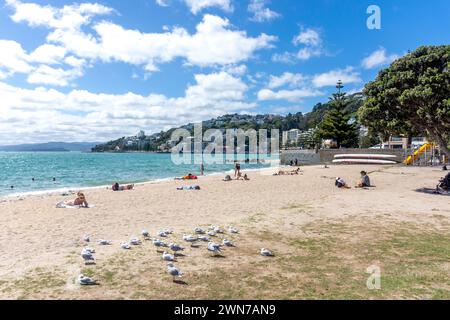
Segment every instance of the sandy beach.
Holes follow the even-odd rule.
[[[418,192],[420,188],[433,188],[444,174],[439,168],[421,168],[397,166],[335,166],[325,169],[320,166],[303,167],[303,174],[296,176],[272,176],[250,171],[250,181],[222,182],[222,176],[205,177],[193,183],[201,186],[201,191],[178,191],[175,187],[192,184],[192,182],[169,181],[141,184],[131,191],[113,192],[104,188],[86,190],[87,200],[96,207],[88,209],[57,209],[54,204],[74,197],[57,194],[0,199],[0,299],[165,299],[169,298],[206,299],[237,299],[400,298],[450,298],[450,197]],[[174,283],[166,271],[166,265],[149,240],[127,251],[120,248],[120,243],[140,234],[142,229],[148,229],[153,238],[160,229],[170,228],[175,232],[167,239],[187,248],[175,264],[184,272],[184,285]],[[226,228],[231,224],[240,230],[238,235],[226,234],[215,239],[229,238],[237,247],[224,249],[223,258],[212,258],[203,242],[195,249],[182,241],[182,234],[192,234],[194,226],[207,227],[212,224]],[[343,190],[334,187],[334,178],[341,175],[353,186],[363,168],[368,171],[375,188]],[[96,265],[86,267],[79,254],[85,243],[81,240],[84,234],[92,235],[90,246],[95,248]],[[378,264],[382,271],[382,290],[367,290],[367,267]],[[98,286],[80,287],[74,283],[80,271],[100,281]],[[265,246],[276,254],[272,259],[259,256],[259,250]],[[98,239],[112,240],[112,246],[98,246]]]

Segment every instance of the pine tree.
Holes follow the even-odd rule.
[[[325,115],[318,128],[318,134],[321,139],[333,139],[336,141],[338,148],[343,147],[353,147],[357,145],[358,141],[358,135],[356,123],[351,123],[350,119],[351,117],[349,113],[344,110],[348,102],[346,97],[346,93],[340,91],[343,87],[341,80],[337,82],[337,86],[338,92],[333,94],[330,104],[330,109],[326,111]]]

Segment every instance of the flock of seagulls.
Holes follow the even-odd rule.
[[[176,277],[181,277],[184,273],[173,264],[181,253],[185,248],[176,243],[166,243],[159,238],[165,238],[174,233],[171,229],[160,230],[157,234],[157,238],[151,238],[149,231],[144,229],[141,233],[144,240],[151,241],[156,249],[157,253],[162,253],[161,259],[168,262],[167,267],[167,273],[172,276],[174,282]],[[225,234],[225,231],[219,226],[212,225],[205,229],[198,227],[194,228],[194,234],[183,234],[182,241],[189,243],[192,248],[198,242],[208,242],[206,249],[214,256],[222,256],[222,247],[235,247],[233,242],[225,238],[219,244],[212,241],[210,237],[217,237],[218,234]],[[81,256],[86,265],[95,264],[95,260],[94,256],[95,250],[87,246],[81,250]],[[142,244],[141,240],[137,237],[132,237],[129,242],[122,242],[120,245],[122,249],[129,250],[134,246],[138,246]],[[78,283],[81,285],[93,285],[98,283],[95,280],[82,274],[78,275]],[[261,248],[260,254],[265,257],[273,257],[274,253],[265,248]],[[112,245],[112,241],[103,239],[99,239],[98,244],[102,246]],[[231,226],[227,229],[230,234],[238,234],[239,230]],[[90,243],[90,235],[86,235],[82,238],[85,243]]]

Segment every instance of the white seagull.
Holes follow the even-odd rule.
[[[185,249],[177,244],[173,243],[171,243],[170,245],[169,243],[169,248],[174,252],[182,251]]]
[[[208,245],[207,250],[211,251],[212,252],[216,255],[220,255],[221,254],[220,245],[217,244],[212,242],[209,242]]]
[[[265,248],[262,248],[260,252],[260,253],[262,256],[273,257],[274,255],[271,251]]]
[[[131,244],[136,246],[141,244],[141,242],[138,238],[134,237],[130,240],[130,242]]]
[[[216,232],[212,230],[210,230],[209,232],[208,230],[208,235],[212,237],[215,237],[216,236]]]
[[[235,228],[231,226],[230,226],[228,230],[229,230],[230,234],[231,233],[237,234],[238,232],[239,231]]]
[[[233,247],[234,245],[230,240],[224,239],[223,238],[222,245],[230,247]]]
[[[131,249],[130,244],[128,242],[124,242],[122,243],[121,244],[121,248],[129,250],[127,249]]]
[[[204,234],[206,233],[205,230],[199,227],[196,227],[194,230],[195,233],[198,234]]]
[[[176,267],[175,267],[173,263],[168,263],[167,266],[167,272],[173,277],[173,281],[175,281],[175,277],[180,277],[184,274]]]
[[[86,264],[88,264],[95,263],[95,259],[91,251],[87,249],[90,249],[88,248],[83,248],[81,252],[81,255]]]
[[[144,230],[141,231],[141,233],[144,238],[145,239],[149,239],[150,235],[149,231],[148,231],[144,229]]]
[[[162,241],[158,239],[153,239],[153,244],[157,249],[158,251],[158,248],[165,247],[167,247],[167,244]]]
[[[78,277],[78,283],[81,285],[95,285],[96,283],[96,281],[90,278],[85,276],[82,274],[81,273]]]
[[[159,237],[167,237],[170,233],[167,232],[167,230],[162,230],[164,231],[159,231],[158,234]]]
[[[105,245],[103,246],[110,245],[111,245],[111,241],[102,239],[100,239],[98,243],[100,245]]]
[[[174,261],[175,259],[174,255],[171,254],[165,251],[164,251],[162,255],[162,259],[166,261]]]
[[[90,236],[89,235],[85,235],[83,238],[83,241],[86,242],[90,242]]]
[[[183,235],[183,240],[187,242],[190,242],[191,243],[191,247],[192,246],[194,242],[198,241],[198,238],[191,235]]]
[[[199,236],[198,239],[200,241],[209,242],[210,240],[211,239],[207,236]]]

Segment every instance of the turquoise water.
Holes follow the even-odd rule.
[[[118,153],[38,152],[24,152],[18,153],[0,152],[0,196],[13,194],[72,188],[76,188],[111,185],[115,182],[124,183],[140,182],[186,175],[188,173],[199,174],[199,165],[175,165],[171,160],[171,154],[133,153]],[[205,165],[205,174],[223,172],[233,168],[233,163],[223,165]],[[256,169],[265,165],[249,163],[242,163],[242,169]],[[31,178],[35,178],[34,183]],[[56,178],[55,183],[52,178]]]

